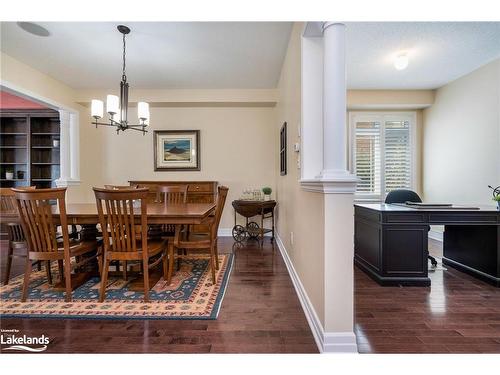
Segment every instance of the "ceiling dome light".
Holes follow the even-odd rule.
[[[398,70],[402,70],[406,69],[409,63],[409,59],[407,53],[405,52],[403,53],[399,53],[396,57],[394,61],[394,67]]]
[[[25,31],[31,34],[42,37],[46,37],[50,36],[50,32],[45,28],[35,23],[29,22],[17,22],[17,25]]]

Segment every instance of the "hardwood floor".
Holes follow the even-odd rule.
[[[267,239],[262,250],[253,241],[235,251],[235,263],[219,318],[213,321],[169,321],[38,319],[1,319],[1,329],[18,329],[23,335],[46,335],[52,338],[47,351],[54,353],[317,353],[317,348],[278,249],[273,250]],[[361,353],[500,353],[500,290],[451,268],[430,272],[432,283],[431,288],[413,287],[381,287],[355,267],[355,317],[358,348]],[[220,238],[221,252],[232,252],[233,241],[229,238]],[[430,240],[431,255],[441,256],[441,243]],[[14,275],[23,271],[18,259],[13,270]],[[4,274],[5,252],[3,247],[0,273]]]
[[[47,352],[56,353],[317,353],[318,350],[299,302],[285,265],[277,247],[273,249],[268,238],[262,249],[253,241],[247,243],[243,248],[235,249],[235,262],[226,293],[218,319],[210,321],[196,320],[151,320],[147,321],[127,320],[19,319],[1,319],[1,329],[17,329],[23,334],[36,336],[44,334],[51,339]],[[232,252],[233,238],[220,238],[219,243],[220,252]],[[13,267],[13,274],[22,273],[22,265],[18,260]],[[5,242],[2,248],[1,275],[5,270]]]
[[[364,353],[500,353],[500,288],[496,288],[447,266],[447,270],[437,270],[429,273],[431,280],[431,287],[381,287],[360,270],[355,267],[355,310],[356,332],[359,352]],[[430,239],[429,246],[431,255],[442,257],[441,243]],[[440,267],[442,262],[438,259]]]

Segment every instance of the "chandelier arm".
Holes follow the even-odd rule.
[[[148,131],[144,129],[138,129],[134,127],[130,127],[127,129],[138,131],[143,133],[147,133]]]
[[[115,127],[119,127],[119,125],[112,124],[108,123],[97,122],[93,122],[94,125],[108,126]]]

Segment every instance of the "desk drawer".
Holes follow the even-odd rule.
[[[464,213],[458,212],[456,213],[433,213],[429,214],[429,224],[459,224],[461,223],[466,224],[499,224],[500,222],[499,218],[500,214],[490,213]]]

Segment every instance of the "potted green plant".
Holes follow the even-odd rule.
[[[264,195],[264,200],[268,201],[269,199],[270,201],[270,196],[272,192],[272,189],[269,187],[264,187],[263,186],[262,191]]]
[[[488,185],[488,189],[489,187],[492,191],[492,196],[493,194],[492,200],[497,202],[497,208],[500,212],[500,186],[495,187],[497,188],[492,187],[494,186]]]

